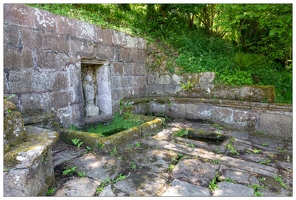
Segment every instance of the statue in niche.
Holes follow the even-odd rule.
[[[83,86],[85,101],[85,111],[86,117],[91,117],[99,115],[99,107],[95,105],[95,94],[96,94],[95,90],[95,86],[94,84],[92,70],[85,70],[84,78],[83,82]]]

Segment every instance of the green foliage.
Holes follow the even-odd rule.
[[[4,96],[4,99],[7,100],[11,98],[15,97],[15,94],[12,94],[8,96],[9,97]]]
[[[238,182],[228,177],[224,180],[227,182],[236,183]]]
[[[119,181],[126,179],[128,177],[125,175],[119,174],[115,179],[111,180],[108,178],[107,178],[103,181],[101,182],[99,187],[96,190],[96,192],[97,194],[103,191],[105,187],[109,184],[114,184],[118,182]]]
[[[182,137],[188,134],[188,130],[186,129],[182,129],[173,134],[174,137]]]
[[[118,151],[116,147],[113,147],[110,153],[110,155],[114,156],[117,155]]]
[[[133,145],[137,148],[138,148],[142,145],[140,144],[142,143],[138,142]]]
[[[171,164],[169,165],[167,170],[169,171],[167,172],[172,172],[175,166],[176,165]]]
[[[233,145],[234,139],[234,137],[231,137],[229,142],[226,146],[226,147],[232,154],[239,155],[239,152],[235,149]]]
[[[137,166],[135,162],[132,162],[130,168],[130,169],[135,170]]]
[[[46,196],[50,196],[51,195],[55,192],[56,188],[48,188],[48,190],[46,194]]]
[[[287,187],[287,186],[283,181],[280,175],[276,177],[273,178],[278,182],[279,182],[282,188],[286,189]]]
[[[85,177],[86,176],[86,172],[77,172],[78,176],[81,177]]]
[[[79,140],[81,139],[75,138],[71,140],[73,144],[79,147],[84,143]]]
[[[219,177],[219,173],[218,175],[217,171],[215,177],[211,180],[209,186],[208,187],[211,192],[215,192],[213,191],[219,188],[218,187],[217,182],[220,181]]]
[[[263,196],[262,193],[259,192],[259,190],[264,189],[264,186],[259,184],[254,184],[250,186],[250,187],[254,189],[254,195],[257,196]]]
[[[72,175],[75,171],[76,173],[77,166],[73,166],[75,167],[71,167],[67,169],[62,172],[62,175],[66,176],[67,175]]]
[[[193,84],[188,81],[189,82],[182,84],[184,83],[180,83],[181,86],[184,91],[185,89],[185,91],[193,87]]]
[[[266,160],[265,161],[261,161],[258,163],[262,164],[267,165],[272,161],[270,160]]]
[[[109,124],[108,125],[100,124],[96,126],[92,126],[87,129],[86,132],[88,132],[98,134],[105,136],[108,136],[124,130],[126,130],[133,127],[138,126],[145,122],[147,119],[143,116],[130,114],[128,115],[123,115],[123,116],[118,113],[116,113],[115,112],[113,121]]]
[[[73,123],[70,127],[70,130],[79,130]]]

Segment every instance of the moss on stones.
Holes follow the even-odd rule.
[[[8,152],[10,149],[17,146],[27,139],[27,134],[23,124],[22,117],[21,113],[17,111],[17,107],[11,102],[7,100],[4,99],[4,153]]]

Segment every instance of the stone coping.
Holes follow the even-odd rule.
[[[28,135],[27,140],[16,147],[12,149],[4,155],[4,172],[12,168],[27,168],[35,164],[41,157],[45,155],[48,151],[58,139],[59,137],[58,133],[54,131],[42,128],[33,126],[25,126]]]
[[[138,139],[146,134],[152,134],[156,132],[162,128],[165,122],[165,120],[161,118],[155,118],[155,119],[144,123],[139,126],[133,127],[110,136],[106,137],[97,134],[80,131],[67,129],[59,129],[58,131],[60,135],[60,141],[69,144],[73,144],[71,139],[78,139],[84,143],[80,146],[85,148],[88,147],[95,151],[100,152],[106,150],[106,152],[111,150],[113,147],[119,148],[123,148],[134,140]]]
[[[292,104],[272,103],[265,103],[246,101],[231,100],[219,99],[196,98],[184,97],[174,97],[169,96],[165,97],[154,97],[132,98],[126,98],[121,101],[127,103],[125,104],[135,105],[143,103],[156,102],[169,104],[174,102],[178,103],[182,103],[193,104],[200,103],[211,104],[224,107],[239,108],[241,109],[260,110],[281,111],[286,112],[292,112],[293,107]]]
[[[231,127],[237,129],[260,133],[291,139],[293,134],[292,129],[292,105],[288,104],[268,103],[250,102],[246,101],[228,100],[216,99],[194,98],[162,97],[149,97],[145,98],[126,99],[121,101],[124,112],[130,112],[138,114],[156,113],[175,118],[182,118],[192,120],[205,120]]]

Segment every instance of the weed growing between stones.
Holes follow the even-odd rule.
[[[263,196],[262,193],[259,192],[259,190],[264,189],[264,186],[259,184],[254,184],[250,186],[253,190],[254,188],[254,196]]]
[[[249,154],[253,154],[251,153],[255,154],[259,154],[263,151],[259,149],[254,148],[256,149],[247,150],[245,151]]]
[[[82,178],[86,176],[86,172],[77,172],[79,178],[80,176]]]
[[[65,176],[70,176],[74,174],[75,173],[76,173],[78,177],[85,177],[86,175],[86,173],[84,172],[78,172],[77,170],[77,166],[73,166],[75,167],[69,167],[62,172],[62,175]]]
[[[217,181],[218,182],[222,181],[220,180],[218,172],[217,171],[215,176],[211,181],[208,187],[211,193],[212,193],[217,189],[218,189]]]
[[[73,166],[75,167],[69,167],[68,169],[64,170],[62,174],[65,176],[70,175],[72,175],[75,171],[76,173],[77,166]]]
[[[173,134],[174,137],[182,137],[188,134],[188,130],[186,129],[182,129]]]
[[[223,181],[234,183],[238,183],[236,181],[228,177]]]
[[[261,161],[258,163],[262,164],[267,165],[272,161],[270,160],[266,160],[265,161]]]
[[[234,139],[234,137],[232,137],[231,136],[230,141],[226,146],[226,147],[232,154],[239,155],[239,152],[235,149],[233,145]]]
[[[96,194],[98,194],[102,192],[106,186],[110,184],[113,185],[119,181],[125,180],[128,176],[120,174],[116,177],[116,178],[112,180],[108,178],[107,178],[103,181],[102,181],[100,185],[96,190]]]
[[[52,188],[48,188],[48,190],[46,194],[46,196],[50,196],[51,195],[55,192],[56,188],[54,187]]]
[[[278,182],[279,182],[282,188],[287,189],[287,186],[283,181],[280,175],[276,177],[273,178]]]
[[[80,141],[80,139],[75,138],[71,140],[73,144],[79,147],[84,143]]]

